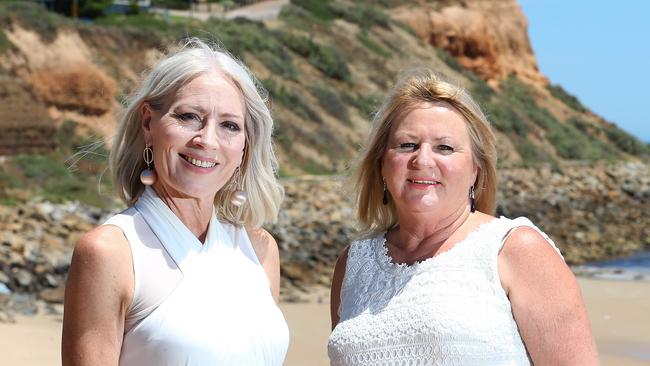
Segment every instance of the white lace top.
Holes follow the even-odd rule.
[[[368,239],[353,242],[349,248],[346,271],[341,291],[340,321],[329,337],[328,352],[332,365],[527,365],[531,364],[513,316],[507,295],[501,285],[497,267],[497,257],[506,236],[512,228],[523,226],[537,228],[526,218],[509,219],[502,217],[484,224],[447,251],[414,265],[394,264],[387,253],[384,234]],[[542,233],[552,246],[556,245]]]

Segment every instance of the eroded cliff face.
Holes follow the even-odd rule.
[[[475,72],[493,86],[497,86],[499,81],[513,74],[527,83],[542,86],[549,82],[540,72],[528,37],[527,20],[516,0],[465,0],[452,5],[442,6],[434,4],[424,4],[417,6],[406,6],[394,9],[393,17],[402,21],[411,26],[420,38],[434,46],[445,50],[457,59],[461,65]]]

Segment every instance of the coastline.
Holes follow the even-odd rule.
[[[650,366],[650,334],[647,330],[650,325],[650,281],[619,281],[578,277],[598,347],[602,366]],[[0,323],[0,337],[3,341],[0,347],[2,364],[30,366],[60,364],[60,355],[61,313],[57,311],[48,313],[43,308],[36,316],[16,316],[16,323]],[[330,364],[327,355],[327,341],[330,326],[329,315],[329,304],[325,303],[281,303],[280,307],[285,315],[291,331],[291,340],[285,366],[326,366]],[[63,310],[60,305],[55,310]]]

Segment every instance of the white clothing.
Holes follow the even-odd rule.
[[[394,264],[387,253],[384,234],[351,243],[349,248],[346,269],[341,291],[340,320],[329,339],[328,349],[331,365],[492,365],[531,365],[530,361],[513,316],[510,302],[501,284],[497,267],[497,257],[507,236],[513,228],[523,226],[537,228],[526,218],[509,219],[502,217],[485,223],[447,251],[413,265]],[[542,233],[551,245],[555,245]]]
[[[117,226],[122,230],[130,245],[133,259],[135,287],[133,301],[127,310],[125,329],[119,364],[123,366],[202,365],[281,365],[286,354],[289,338],[288,327],[272,296],[267,276],[258,260],[245,229],[219,222],[213,213],[205,243],[201,244],[151,189],[147,189],[135,206],[109,219],[106,223]]]

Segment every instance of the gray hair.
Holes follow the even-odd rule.
[[[146,101],[155,110],[161,109],[168,97],[172,96],[176,91],[199,75],[218,70],[232,79],[244,96],[245,112],[245,149],[239,174],[234,174],[224,186],[216,193],[214,205],[219,219],[238,225],[260,227],[266,222],[276,221],[279,208],[284,196],[284,190],[277,180],[278,164],[272,144],[273,121],[267,104],[268,95],[260,83],[243,64],[232,56],[224,49],[216,45],[210,45],[196,38],[189,38],[182,43],[180,49],[170,53],[156,64],[144,79],[140,87],[127,100],[125,112],[119,123],[109,159],[115,193],[130,207],[144,191],[144,186],[139,179],[140,172],[146,167],[142,155],[145,144],[141,123],[141,106]],[[230,197],[239,185],[248,194],[248,201],[242,209],[231,204]],[[241,176],[241,182],[237,182],[237,176]]]

